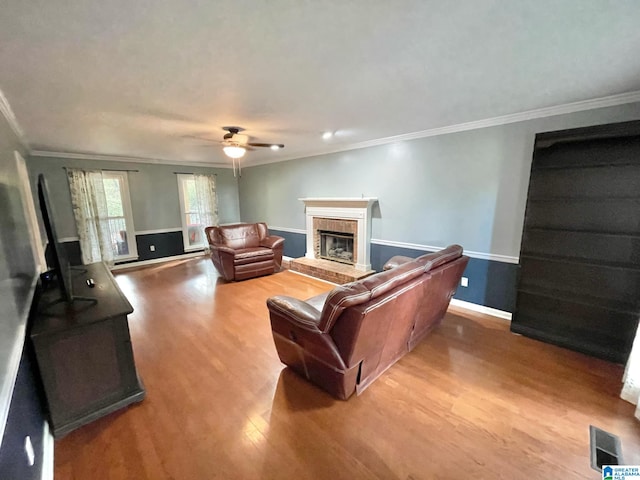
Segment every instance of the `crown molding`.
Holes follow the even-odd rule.
[[[389,144],[399,142],[497,126],[565,114],[640,102],[640,90],[624,93],[531,110],[475,121],[434,128],[420,131],[375,139],[357,143],[326,148],[321,150],[296,153],[287,156],[270,159],[252,161],[248,161],[242,166],[245,168],[335,153]],[[29,153],[33,156],[87,160],[131,162],[138,163],[161,164],[231,169],[233,165],[226,163],[186,162],[177,160],[159,159],[143,157],[77,152],[52,151],[33,149]],[[20,126],[5,96],[0,89],[0,111],[25,147],[29,148],[25,133]]]
[[[4,93],[0,89],[0,112],[5,119],[8,123],[10,127],[16,135],[21,143],[28,149],[29,147],[24,130],[20,126],[14,113]]]
[[[153,164],[164,164],[178,166],[187,166],[217,168],[226,168],[231,169],[233,166],[226,163],[186,162],[176,160],[160,159],[155,159],[144,157],[127,156],[121,155],[105,154],[74,152],[55,151],[39,150],[31,150],[30,155],[36,157],[44,157],[98,161],[108,161]]]
[[[640,102],[640,90],[630,92],[536,109],[476,121],[468,122],[392,136],[346,145],[339,146],[315,152],[308,152],[277,159],[252,162],[250,166],[246,164],[245,168],[267,164],[328,154],[389,144],[398,142],[479,129],[566,114],[633,103]]]

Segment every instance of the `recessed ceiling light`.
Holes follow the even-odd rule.
[[[271,145],[270,148],[275,151],[280,149],[280,146],[278,145]]]
[[[333,132],[329,131],[327,131],[322,134],[322,138],[325,140],[332,138],[333,134]]]

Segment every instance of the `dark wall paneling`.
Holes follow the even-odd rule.
[[[283,251],[283,255],[292,258],[298,258],[303,257],[306,253],[306,234],[297,233],[278,230],[269,228],[270,234],[283,237],[285,240]]]
[[[184,246],[181,230],[176,232],[154,233],[155,234],[136,235],[136,239],[139,259],[141,261],[166,257],[184,254]],[[155,251],[150,250],[151,245],[155,245]]]
[[[414,258],[427,253],[431,253],[421,250],[417,250],[409,248],[376,244],[372,243],[370,252],[372,269],[378,271],[382,271],[384,265],[391,257],[398,255],[410,257]]]
[[[518,265],[509,263],[475,258],[471,258],[463,275],[469,279],[469,287],[463,287],[459,286],[454,298],[464,301],[497,309],[502,311],[513,312],[515,307],[516,285],[518,270]],[[396,255],[402,255],[414,258],[429,252],[400,247],[371,244],[371,254],[372,268],[380,272],[384,264],[392,257]]]
[[[513,331],[621,363],[627,359],[637,327],[640,308],[640,174],[640,121],[542,134],[536,136],[520,256],[521,266],[515,315],[511,327]]]
[[[137,261],[142,261],[185,254],[183,243],[182,232],[178,231],[176,232],[170,232],[140,235],[136,235],[136,239],[139,258],[136,260],[117,263],[134,263]],[[63,242],[63,244],[70,261],[72,265],[81,265],[82,263],[80,244],[79,241]],[[150,250],[151,245],[155,245],[155,252]]]
[[[6,426],[0,449],[0,479],[36,480],[41,478],[43,463],[43,427],[45,419],[34,377],[31,361],[25,350],[23,353],[13,394]],[[25,436],[30,436],[35,455],[35,462],[33,466],[29,466],[25,450]]]
[[[459,287],[453,298],[509,312],[513,312],[515,308],[516,288],[518,265],[509,263],[481,259],[471,258],[463,275],[469,279],[469,287]],[[392,256],[401,255],[414,258],[429,252],[408,248],[371,243],[371,261],[372,269],[382,271],[383,266]],[[271,233],[285,238],[284,255],[294,258],[298,258],[304,256],[306,252],[306,235],[302,234],[270,229]]]

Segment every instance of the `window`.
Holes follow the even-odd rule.
[[[184,251],[204,249],[207,245],[204,233],[204,228],[211,225],[217,225],[217,206],[215,194],[215,176],[208,175],[177,174],[181,212],[184,247]]]
[[[114,171],[102,171],[67,168],[67,173],[73,210],[79,237],[83,263],[87,264],[102,261],[108,262],[137,259],[137,252],[126,172]]]
[[[113,251],[113,256],[116,261],[138,257],[135,239],[135,233],[126,172],[119,172],[105,171],[102,175],[107,208],[107,216],[103,220],[108,223],[110,235],[110,244]]]

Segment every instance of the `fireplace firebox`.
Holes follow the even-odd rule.
[[[354,234],[350,233],[328,231],[324,230],[319,230],[318,233],[320,237],[320,257],[325,259],[353,265],[354,263]]]

